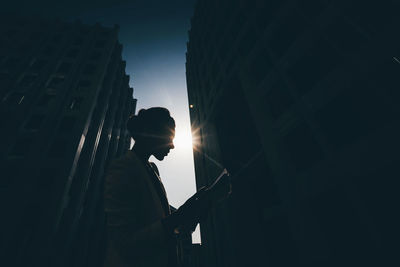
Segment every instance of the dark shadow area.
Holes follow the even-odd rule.
[[[200,142],[195,153],[196,177],[198,185],[210,184],[219,167],[210,158],[217,161],[232,173],[234,189],[231,197],[208,221],[201,224],[203,247],[208,266],[373,266],[398,264],[395,248],[399,232],[395,226],[400,221],[394,216],[399,199],[393,188],[398,188],[399,169],[395,166],[399,159],[399,103],[397,79],[400,69],[399,47],[400,39],[395,33],[399,20],[396,14],[400,7],[396,0],[378,4],[354,1],[209,1],[199,1],[192,20],[187,57],[187,80],[193,130],[199,133]]]

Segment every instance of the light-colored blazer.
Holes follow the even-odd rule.
[[[107,172],[105,180],[104,197],[104,203],[107,220],[107,246],[105,263],[104,267],[160,267],[167,266],[168,262],[168,247],[167,236],[160,220],[168,215],[165,205],[169,208],[167,199],[163,197],[158,193],[153,179],[146,168],[146,166],[137,156],[134,151],[128,151],[124,156],[114,161],[110,166]],[[165,192],[160,182],[163,191]]]

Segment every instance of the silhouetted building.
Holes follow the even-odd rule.
[[[99,25],[89,26],[78,23],[69,23],[31,19],[12,19],[3,17],[0,26],[0,66],[1,132],[0,136],[1,150],[0,169],[1,227],[0,266],[102,266],[104,244],[104,216],[102,202],[102,182],[104,169],[111,160],[126,151],[130,145],[130,139],[125,124],[129,115],[134,113],[137,101],[132,98],[133,90],[129,85],[129,77],[125,73],[125,63],[121,58],[122,45],[118,41],[118,27],[106,28]]]
[[[399,199],[398,189],[400,136],[399,117],[400,36],[396,34],[399,23],[399,5],[395,0],[376,3],[369,1],[342,1],[222,0],[198,0],[189,34],[186,69],[192,131],[198,139],[194,152],[197,187],[209,185],[222,169],[223,164],[233,175],[233,193],[229,201],[216,209],[207,221],[201,224],[202,247],[206,266],[386,266],[398,261],[396,254],[399,221],[397,214]]]

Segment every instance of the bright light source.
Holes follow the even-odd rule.
[[[195,106],[192,104],[190,104],[189,107],[192,108]]]
[[[183,149],[190,148],[191,150],[192,146],[192,136],[190,130],[181,129],[177,129],[176,132],[175,137],[173,142],[175,147],[180,149],[183,148]]]

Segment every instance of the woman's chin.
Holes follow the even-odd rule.
[[[159,154],[153,156],[158,160],[161,161],[165,158],[166,155],[164,154],[161,155]]]
[[[153,155],[156,159],[161,161],[162,160],[168,155],[170,151],[168,150],[169,151],[163,150],[165,151],[160,151],[156,153],[153,154]]]

